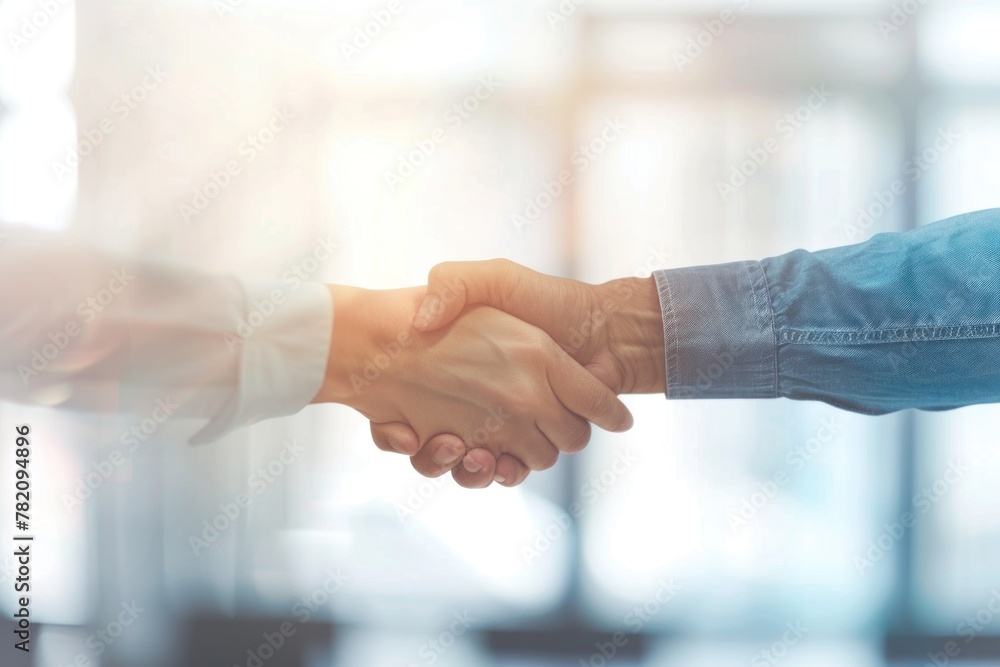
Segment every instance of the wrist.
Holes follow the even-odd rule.
[[[616,304],[609,329],[609,345],[622,371],[624,384],[622,394],[666,393],[666,377],[663,320],[656,280],[651,277],[647,279],[632,278],[613,281],[602,286],[610,295],[610,299]]]
[[[401,364],[406,364],[406,355],[402,353],[415,342],[412,320],[425,291],[421,288],[401,290],[377,291],[337,285],[328,285],[333,302],[333,328],[324,384],[314,402],[340,403],[368,415],[367,407],[386,404],[388,396],[373,396],[376,392],[384,394],[392,383],[385,381],[387,377],[396,375]]]
[[[363,306],[365,290],[346,286],[334,285],[327,285],[333,302],[332,335],[324,382],[313,403],[337,403],[350,405],[353,392],[351,385],[350,376],[357,361],[363,354],[363,340],[367,333],[359,320],[359,313]]]

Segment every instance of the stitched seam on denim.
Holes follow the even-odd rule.
[[[779,332],[781,341],[790,344],[829,344],[850,345],[945,341],[1000,338],[1000,324],[985,324],[983,325],[965,325],[907,328],[858,332],[833,331],[825,332],[788,329]]]
[[[773,378],[774,398],[779,397],[778,371],[778,337],[775,314],[769,286],[764,268],[760,262],[756,262],[754,266],[759,270],[761,278],[764,284],[764,291],[771,319],[773,346],[772,348],[773,368]]]
[[[679,376],[677,366],[679,357],[676,318],[670,286],[666,271],[657,273],[658,292],[660,297],[661,309],[663,313],[664,342],[665,348],[666,382],[665,393],[667,398],[671,398],[673,384],[671,382],[671,370],[675,378]]]

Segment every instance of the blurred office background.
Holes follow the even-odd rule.
[[[839,245],[1000,204],[1000,4],[983,0],[349,0],[4,1],[0,8],[0,218],[72,234],[113,250],[199,269],[279,278],[297,266],[318,280],[381,288],[420,284],[438,261],[503,256],[548,272],[597,282],[677,266],[723,262]],[[405,460],[376,451],[361,417],[343,408],[312,407],[293,419],[263,423],[201,449],[182,444],[192,424],[158,422],[134,451],[126,451],[121,436],[154,410],[111,420],[3,405],[0,424],[34,424],[38,537],[34,567],[35,665],[270,665],[400,667],[415,665],[660,666],[993,664],[1000,662],[1000,458],[996,408],[864,418],[823,406],[782,402],[671,402],[654,396],[630,399],[638,426],[627,435],[596,434],[592,446],[516,490],[463,491],[450,480],[423,481]],[[4,617],[12,613],[13,559],[0,557]],[[314,261],[318,246],[338,245],[329,260]],[[119,449],[126,463],[100,473]]]

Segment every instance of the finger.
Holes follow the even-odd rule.
[[[488,467],[491,471],[495,468],[496,458],[493,453],[486,449],[482,448],[476,448],[469,451],[464,458],[461,465],[469,474],[478,474]]]
[[[516,452],[516,458],[531,471],[542,471],[553,467],[557,461],[560,453],[556,447],[536,425],[523,429],[514,429],[506,426],[490,435],[486,442],[475,441],[478,445],[486,447],[493,451],[506,452]]]
[[[523,446],[518,448],[518,459],[532,471],[543,471],[554,467],[558,460],[560,452],[555,446],[536,425],[533,437],[525,441]]]
[[[562,453],[576,453],[584,449],[591,439],[591,429],[590,422],[564,407],[553,397],[554,401],[559,405],[558,409],[549,414],[540,417],[536,420],[538,427],[550,442]]]
[[[431,438],[411,459],[411,463],[415,470],[423,476],[433,478],[438,477],[451,470],[460,462],[467,452],[466,444],[461,438],[450,434],[440,434]]]
[[[560,402],[569,410],[605,430],[612,432],[623,432],[629,430],[634,423],[633,417],[628,409],[612,391],[583,368],[564,352],[560,350],[556,355],[556,361],[549,366],[548,374],[550,385]]]
[[[476,262],[450,262],[439,264],[431,270],[428,280],[427,293],[413,322],[418,331],[433,331],[450,323],[469,305],[483,304],[502,309],[507,290],[505,283],[512,271],[528,270],[509,261],[498,260]]]
[[[452,476],[459,485],[471,489],[479,489],[486,488],[492,484],[495,475],[496,461],[492,453],[485,449],[479,448],[472,450],[466,455],[461,464],[452,469]]]
[[[412,456],[420,450],[420,442],[417,435],[407,423],[394,423],[382,424],[370,423],[372,438],[376,446],[382,451],[391,452]]]
[[[530,473],[530,470],[517,458],[509,454],[502,454],[496,461],[496,467],[494,477],[494,481],[502,485],[510,488],[518,486],[523,483]]]

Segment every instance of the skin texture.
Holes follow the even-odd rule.
[[[426,296],[413,323],[418,331],[432,332],[461,319],[463,311],[476,304],[484,304],[497,308],[541,329],[596,378],[616,393],[664,393],[666,386],[662,316],[655,279],[626,279],[595,285],[547,276],[502,259],[483,262],[445,263],[432,269]],[[459,465],[461,440],[443,432],[428,441],[413,457],[414,468],[432,477],[447,471],[454,464],[456,481],[472,489],[487,486],[491,480],[514,487],[527,477],[529,466],[509,453],[490,461],[487,451],[471,449]],[[390,439],[408,451],[415,448],[416,436],[406,423],[372,425],[374,439]]]
[[[494,468],[498,458],[510,456],[529,470],[544,470],[554,465],[560,452],[576,452],[584,447],[590,439],[590,421],[612,431],[628,430],[633,422],[630,414],[614,393],[579,365],[541,330],[497,309],[472,305],[456,321],[421,334],[411,325],[425,289],[373,291],[331,285],[334,302],[334,330],[325,383],[314,402],[334,402],[350,406],[365,415],[374,425],[405,424],[413,436],[400,437],[391,429],[372,433],[377,447],[416,456],[436,433],[452,434],[451,438],[436,442],[434,451],[412,461],[419,472],[438,475],[450,469],[440,462],[452,460],[452,466],[470,450],[477,450],[471,462]],[[464,465],[455,478],[469,486],[479,484]]]

